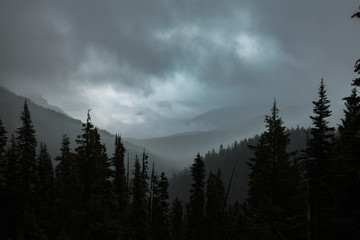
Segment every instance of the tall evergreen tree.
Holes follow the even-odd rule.
[[[79,185],[77,179],[77,172],[74,165],[75,155],[70,148],[70,140],[67,135],[63,135],[61,143],[60,151],[60,155],[54,159],[60,163],[56,166],[55,175],[54,193],[55,217],[55,223],[54,223],[62,234],[62,235],[67,234],[70,225],[68,219],[72,211],[76,205],[78,193],[78,189]]]
[[[205,204],[205,195],[204,191],[205,183],[205,174],[206,176],[205,165],[202,156],[198,153],[190,169],[191,170],[192,182],[190,190],[190,197],[187,208],[187,239],[193,240],[197,240],[202,239],[203,231],[204,212]]]
[[[40,220],[41,225],[44,226],[45,233],[49,235],[50,231],[50,220],[52,216],[51,214],[53,201],[54,173],[53,167],[50,154],[48,152],[46,144],[40,143],[40,151],[38,157],[39,166],[38,169],[39,181],[38,194],[37,199],[38,197],[38,213]]]
[[[184,230],[183,203],[177,198],[176,197],[174,201],[173,201],[171,210],[170,215],[170,239],[175,240],[180,240],[184,239]]]
[[[222,227],[221,218],[223,214],[222,213],[224,205],[225,197],[225,192],[224,185],[222,181],[220,169],[219,168],[216,175],[210,172],[208,176],[206,188],[206,195],[205,218],[205,225],[207,230],[204,233],[204,239],[213,239],[221,236]],[[220,237],[223,238],[224,236]]]
[[[111,199],[111,183],[110,181],[111,173],[109,168],[110,164],[106,152],[105,146],[100,143],[100,136],[97,130],[92,124],[89,112],[88,113],[87,122],[83,126],[83,133],[75,142],[79,145],[76,149],[77,154],[76,161],[76,167],[78,172],[78,176],[80,199],[79,206],[80,214],[84,214],[83,220],[78,227],[77,233],[81,235],[76,237],[83,239],[96,239],[109,238],[110,225],[106,221],[110,219],[108,215],[112,212],[109,208]]]
[[[312,119],[313,125],[310,130],[311,138],[309,141],[310,169],[309,173],[310,181],[310,202],[312,214],[312,234],[315,239],[328,239],[334,234],[329,230],[333,229],[330,222],[332,218],[334,203],[334,196],[335,178],[334,169],[335,165],[332,153],[334,134],[334,127],[329,127],[327,118],[331,116],[330,104],[330,100],[328,100],[323,79],[321,79],[318,94],[319,98],[318,101],[313,101],[314,107],[313,111],[314,115],[309,117]]]
[[[7,179],[6,187],[5,202],[4,207],[6,206],[5,210],[2,215],[5,219],[5,223],[2,228],[5,235],[4,239],[16,239],[16,230],[19,226],[21,222],[23,214],[23,205],[24,205],[22,197],[23,197],[20,187],[21,181],[20,169],[19,160],[19,154],[16,140],[13,133],[5,154],[6,166],[6,174],[5,178]]]
[[[130,239],[137,240],[143,240],[150,239],[149,229],[149,225],[147,208],[146,191],[143,176],[138,158],[136,155],[133,173],[133,177],[131,187],[132,187],[131,192],[130,213],[129,217],[130,227]]]
[[[338,185],[337,198],[342,216],[343,230],[343,235],[352,235],[355,231],[356,233],[360,223],[352,221],[360,217],[360,208],[358,202],[360,198],[360,181],[359,177],[360,167],[360,148],[359,150],[360,142],[360,98],[357,94],[357,89],[353,88],[351,96],[344,98],[346,110],[344,110],[345,118],[341,120],[343,122],[339,127],[339,138],[337,142],[338,164],[337,163],[339,184]]]
[[[250,232],[254,239],[282,239],[288,238],[295,239],[295,235],[291,228],[291,219],[295,216],[292,207],[293,202],[288,202],[295,197],[292,190],[299,182],[294,183],[292,180],[294,178],[290,158],[291,153],[287,152],[287,147],[290,143],[289,136],[278,113],[279,111],[276,105],[276,101],[274,101],[270,116],[266,116],[265,121],[267,130],[260,136],[257,146],[249,146],[254,152],[254,156],[248,163],[251,171],[249,175],[249,186],[247,204],[249,208]]]
[[[38,162],[36,156],[36,151],[37,141],[35,135],[35,130],[31,118],[30,112],[28,106],[27,102],[25,99],[23,110],[20,118],[23,125],[17,129],[17,144],[19,156],[19,174],[21,177],[20,191],[23,193],[23,208],[27,204],[30,208],[33,207],[36,191],[36,187],[38,184]]]
[[[160,173],[160,179],[158,179],[157,174],[154,178],[153,193],[152,208],[151,206],[152,214],[151,213],[152,220],[152,239],[156,239],[163,240],[169,239],[170,235],[169,234],[169,224],[168,219],[169,209],[168,198],[169,200],[168,189],[169,184],[164,172]]]
[[[115,140],[115,151],[113,157],[113,164],[115,168],[114,180],[113,182],[118,203],[120,211],[121,212],[122,212],[126,209],[127,205],[128,198],[127,194],[126,179],[125,172],[124,159],[126,150],[122,142],[121,141],[121,137],[116,135]]]

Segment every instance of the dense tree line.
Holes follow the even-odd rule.
[[[54,159],[57,163],[54,169],[51,157],[47,149],[46,143],[40,143],[39,148],[26,99],[20,116],[22,124],[8,142],[5,129],[0,118],[0,160],[1,196],[0,200],[1,214],[0,239],[169,239],[170,233],[169,219],[170,215],[168,200],[168,180],[164,172],[158,174],[153,167],[150,182],[147,176],[147,154],[144,152],[141,166],[137,156],[131,177],[129,173],[130,169],[125,167],[125,156],[126,150],[119,135],[114,138],[115,150],[112,157],[108,157],[105,146],[101,142],[100,136],[97,129],[93,126],[89,112],[86,123],[83,124],[82,133],[75,141],[77,146],[73,151],[70,147],[70,140],[65,134],[61,141],[60,154]]]

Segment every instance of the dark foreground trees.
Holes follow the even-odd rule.
[[[305,208],[301,199],[301,185],[298,167],[292,153],[288,152],[287,147],[290,143],[289,136],[278,113],[278,111],[275,100],[270,115],[265,117],[266,131],[260,136],[258,144],[254,146],[249,146],[254,152],[254,156],[248,163],[250,168],[248,197],[247,202],[247,216],[249,236],[253,239],[302,239],[298,234],[298,228],[304,225],[304,218],[298,215],[298,211]]]

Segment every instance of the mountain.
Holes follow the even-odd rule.
[[[155,152],[160,153],[164,157],[170,161],[176,166],[187,165],[191,163],[198,152],[203,155],[208,151],[212,149],[218,149],[221,144],[225,146],[230,145],[236,140],[240,140],[252,137],[257,134],[261,133],[264,129],[264,124],[265,114],[269,113],[265,110],[263,114],[259,113],[264,106],[256,108],[251,108],[244,106],[229,106],[221,108],[215,109],[195,117],[184,123],[195,126],[199,126],[203,129],[207,127],[208,131],[187,132],[174,135],[156,138],[140,139],[129,138],[128,141],[134,144],[143,146]],[[281,111],[280,114],[289,128],[297,125],[306,126],[308,123],[304,120],[304,112],[308,112],[305,106],[290,106]],[[263,102],[259,105],[265,105]]]
[[[74,119],[63,113],[35,104],[32,100],[28,100],[28,105],[33,123],[36,131],[36,135],[38,143],[45,142],[52,157],[54,157],[58,155],[63,134],[67,134],[72,144],[71,147],[76,148],[75,139],[81,134],[82,126],[82,121]],[[21,125],[20,116],[24,104],[25,98],[17,95],[2,87],[0,87],[0,117],[8,134],[8,138],[10,138],[12,133],[15,133],[17,128]],[[174,166],[165,159],[148,149],[146,149],[149,155],[150,162],[155,161],[156,171],[165,171],[168,173],[174,171]],[[114,150],[114,144],[115,136],[107,131],[99,129],[99,132],[101,137],[101,141],[106,145],[108,156],[111,158]],[[123,139],[126,148],[130,156],[131,166],[132,168],[132,162],[136,155],[142,156],[142,154],[144,147],[133,144]]]
[[[69,116],[69,115],[65,113],[62,109],[56,106],[52,105],[50,105],[46,99],[40,95],[35,94],[32,94],[24,96],[29,99],[36,104],[48,109],[51,109],[55,111],[63,114]]]
[[[248,148],[248,145],[256,145],[258,140],[258,136],[234,142],[226,147],[221,146],[215,150],[209,151],[204,155],[204,160],[207,173],[211,172],[216,173],[219,168],[222,174],[222,178],[226,187],[228,186],[231,174],[236,162],[236,166],[229,194],[229,202],[233,203],[233,202],[238,201],[242,202],[247,198],[249,168],[246,162],[253,156],[253,151]],[[187,202],[189,198],[189,192],[192,181],[189,168],[185,168],[184,170],[173,175],[169,180],[169,192],[171,199],[175,199],[177,197],[182,201]],[[291,141],[288,147],[289,152],[305,149],[306,137],[305,128],[296,127],[289,130],[290,138]]]

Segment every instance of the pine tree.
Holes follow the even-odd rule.
[[[183,203],[177,198],[175,198],[174,202],[173,200],[170,216],[170,239],[175,240],[180,240],[184,239],[184,230],[183,211]]]
[[[23,194],[23,208],[27,204],[30,208],[33,207],[36,191],[36,187],[38,184],[38,162],[36,158],[36,149],[37,143],[35,135],[35,130],[31,118],[30,113],[27,102],[25,99],[23,110],[21,114],[21,118],[22,126],[17,129],[17,144],[19,156],[19,175],[21,178],[20,190]]]
[[[131,187],[132,187],[131,192],[130,213],[129,217],[130,227],[130,239],[137,240],[143,240],[150,239],[149,231],[147,207],[146,192],[143,176],[138,158],[136,155],[133,173],[133,177]]]
[[[249,208],[251,233],[255,239],[270,239],[295,238],[291,230],[291,222],[288,220],[294,217],[291,204],[288,200],[294,198],[292,189],[298,186],[291,180],[294,178],[290,158],[291,153],[287,152],[287,147],[290,143],[289,136],[278,113],[279,111],[276,105],[276,101],[274,101],[270,116],[266,116],[265,121],[267,130],[260,136],[257,146],[249,146],[254,152],[254,156],[248,163],[251,171],[249,175],[249,186],[247,203]]]
[[[205,169],[205,165],[202,156],[198,153],[190,169],[191,169],[192,183],[190,191],[190,197],[187,208],[187,239],[196,240],[202,239],[203,231],[204,212],[205,204],[205,195],[204,191],[205,183],[205,176],[206,174]]]

